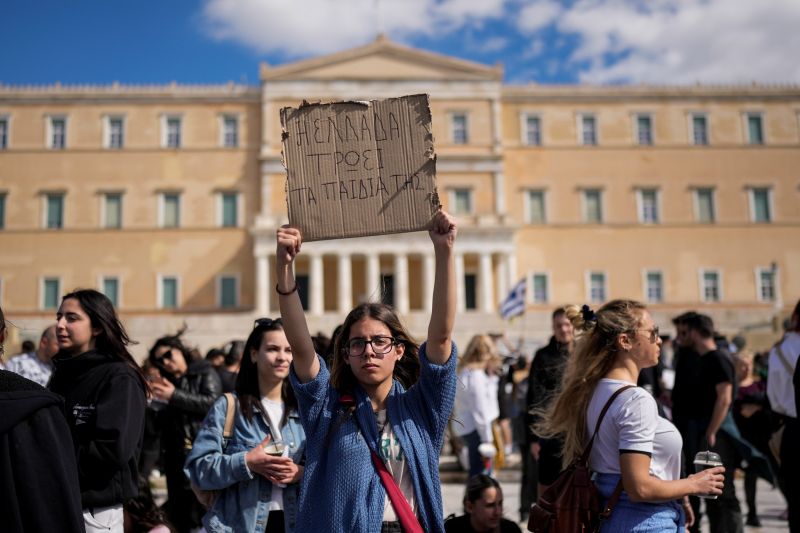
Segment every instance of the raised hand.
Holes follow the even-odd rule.
[[[292,263],[300,251],[302,240],[302,236],[299,229],[285,225],[277,230],[277,245],[276,260],[279,266],[284,266]]]
[[[456,238],[457,232],[457,227],[455,219],[450,215],[440,209],[434,216],[431,222],[429,233],[431,239],[435,247],[447,247],[452,248]]]

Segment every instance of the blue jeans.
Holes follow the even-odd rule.
[[[685,532],[685,516],[680,504],[676,501],[658,503],[638,502],[633,502],[629,500],[627,493],[623,490],[620,497],[609,518],[602,522],[601,533],[616,533],[621,532],[640,533]],[[620,478],[620,474],[595,474],[595,484],[600,492],[603,505],[612,494]]]
[[[478,448],[481,443],[480,437],[477,430],[461,437],[468,450],[469,468],[468,478],[484,473],[484,461],[478,450]]]

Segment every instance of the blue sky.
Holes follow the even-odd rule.
[[[405,44],[487,64],[503,62],[507,83],[639,83],[664,84],[723,83],[800,83],[800,62],[795,58],[800,45],[800,0],[195,0],[142,0],[138,2],[100,0],[4,0],[0,12],[4,30],[0,34],[0,84],[92,83],[164,83],[172,81],[187,83],[258,82],[258,62],[277,64],[333,52],[370,42],[381,29],[393,39]]]

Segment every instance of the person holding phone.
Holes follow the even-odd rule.
[[[299,484],[304,472],[305,433],[299,419],[296,399],[287,379],[293,356],[280,319],[261,318],[257,320],[246,342],[233,396],[235,403],[233,431],[229,439],[223,438],[229,399],[225,395],[215,402],[198,433],[187,459],[184,471],[193,484],[200,489],[219,491],[213,504],[202,520],[208,533],[233,531],[245,533],[288,533],[296,530]]]

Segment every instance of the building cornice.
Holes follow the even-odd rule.
[[[121,84],[117,82],[103,85],[86,84],[64,85],[57,82],[53,84],[41,85],[9,85],[0,83],[0,103],[26,103],[57,102],[91,104],[99,102],[106,103],[123,103],[136,101],[161,102],[191,101],[238,102],[256,103],[260,101],[261,92],[259,87],[232,83],[212,85],[196,85],[175,83],[155,85]]]
[[[502,98],[504,102],[550,102],[565,101],[572,102],[652,100],[675,99],[751,100],[756,99],[781,100],[800,100],[800,85],[792,84],[708,85],[680,86],[636,85],[601,86],[597,85],[546,85],[530,84],[528,85],[503,85],[502,90]]]

